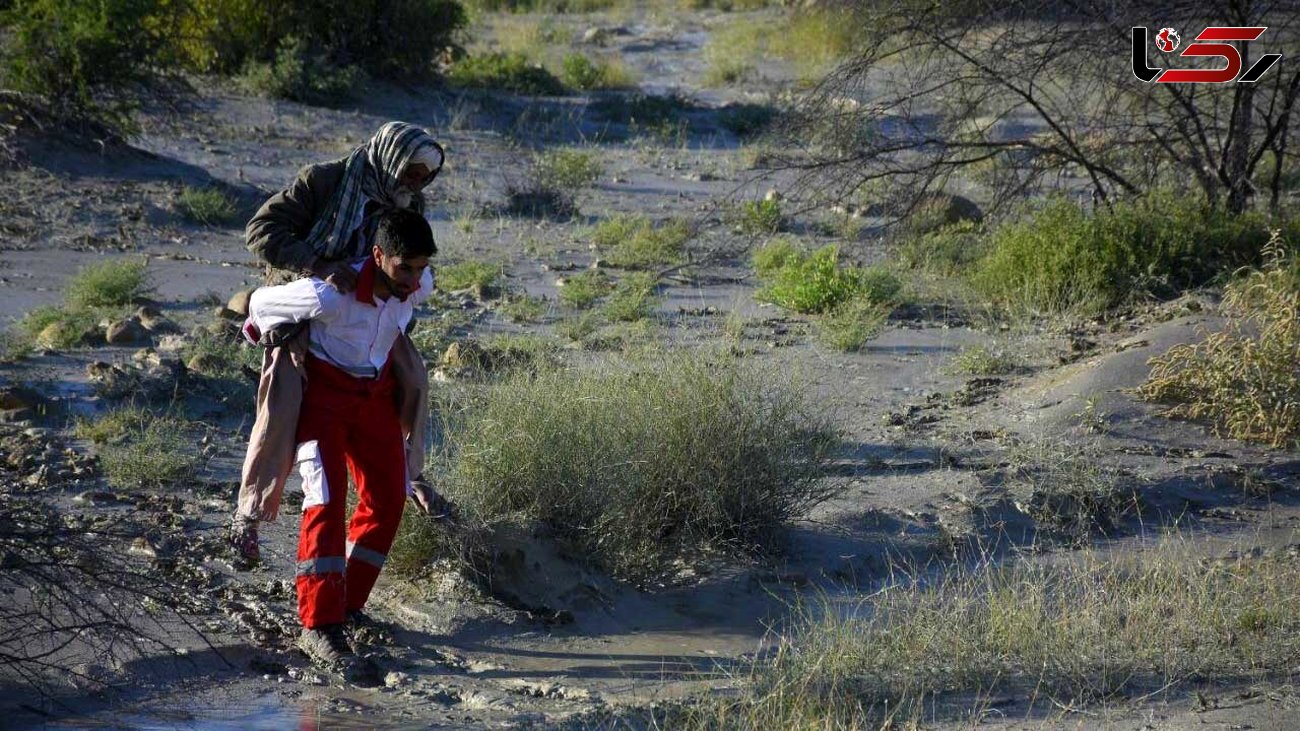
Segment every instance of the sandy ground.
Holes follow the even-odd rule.
[[[1065,328],[998,325],[957,312],[897,313],[884,333],[859,354],[835,354],[813,343],[805,322],[753,301],[755,286],[742,260],[713,265],[695,282],[670,281],[658,315],[670,337],[697,342],[721,339],[722,318],[734,308],[748,319],[746,342],[756,362],[796,374],[844,426],[847,441],[829,476],[839,493],[789,530],[787,543],[752,565],[716,564],[687,570],[673,587],[644,593],[590,573],[534,534],[514,537],[521,556],[516,589],[532,603],[572,613],[560,624],[486,596],[450,572],[420,588],[382,582],[375,613],[394,627],[377,653],[385,684],[379,690],[342,686],[316,672],[290,645],[295,622],[289,589],[296,528],[292,510],[264,532],[264,566],[239,572],[217,545],[232,501],[251,405],[210,404],[206,466],[192,484],[177,489],[180,534],[192,544],[205,602],[197,629],[172,623],[161,628],[175,652],[81,659],[107,685],[72,682],[41,699],[16,683],[0,687],[4,728],[194,728],[199,729],[543,726],[711,690],[722,693],[743,681],[744,664],[779,636],[792,602],[822,594],[851,598],[881,579],[894,561],[963,560],[981,551],[1052,553],[1069,545],[1015,508],[1018,497],[1000,477],[1006,454],[1022,443],[1055,443],[1097,461],[1140,496],[1146,512],[1117,527],[1114,545],[1140,541],[1176,521],[1194,530],[1206,555],[1297,545],[1296,455],[1213,438],[1200,426],[1168,421],[1126,392],[1145,378],[1147,358],[1218,324],[1213,297],[1203,293],[1143,309],[1122,320]],[[178,110],[150,110],[132,150],[101,154],[60,147],[41,148],[31,169],[4,173],[0,258],[0,320],[59,301],[61,284],[82,265],[110,256],[147,256],[163,313],[188,329],[211,321],[214,304],[261,280],[259,268],[244,247],[241,226],[205,227],[187,223],[174,209],[181,186],[223,185],[249,210],[307,163],[342,156],[390,118],[424,124],[446,143],[450,162],[428,197],[442,259],[487,258],[505,263],[510,287],[555,299],[555,269],[590,264],[583,228],[616,211],[687,217],[707,225],[701,248],[727,244],[715,201],[781,186],[781,178],[751,184],[735,138],[711,122],[712,107],[777,88],[786,72],[774,67],[739,89],[698,90],[699,52],[715,16],[702,15],[670,26],[634,17],[611,46],[640,71],[644,90],[694,92],[699,104],[686,145],[664,146],[631,139],[597,144],[606,172],[579,200],[580,217],[564,224],[495,215],[505,184],[523,174],[528,144],[579,143],[606,125],[581,110],[587,99],[531,100],[497,94],[457,95],[439,89],[376,87],[356,105],[331,110],[265,100],[208,87]],[[1248,687],[1205,687],[1207,702],[1182,692],[1090,709],[1028,708],[1022,699],[996,699],[980,723],[999,728],[1295,728],[1295,695],[1282,680]],[[3,426],[4,451],[25,440],[91,450],[69,435],[70,418],[106,408],[86,382],[88,362],[129,362],[138,348],[100,348],[39,355],[0,367],[0,386],[39,390],[53,407],[43,421]],[[1018,352],[1024,365],[1016,374],[981,380],[953,374],[947,366],[962,348],[978,343]],[[92,515],[104,507],[71,500],[92,485],[57,482],[47,487],[52,500]],[[520,329],[474,305],[476,333]],[[1239,485],[1247,472],[1277,485],[1270,498],[1250,497]],[[882,246],[868,235],[846,247],[860,261],[879,260]],[[810,244],[834,240],[794,222]],[[600,19],[574,20],[574,35]]]

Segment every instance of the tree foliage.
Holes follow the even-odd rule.
[[[981,187],[996,205],[1048,188],[1087,190],[1099,203],[1173,184],[1199,190],[1209,202],[1237,214],[1260,202],[1276,208],[1297,155],[1288,145],[1295,137],[1294,108],[1300,85],[1300,66],[1281,62],[1256,83],[1198,84],[1143,84],[1130,70],[1132,26],[1152,26],[1151,39],[1165,18],[1179,18],[1185,46],[1206,26],[1269,26],[1256,43],[1237,43],[1246,68],[1263,53],[1281,53],[1286,60],[1300,56],[1300,7],[1270,0],[1184,0],[1120,3],[1109,0],[897,0],[886,2],[860,0],[845,11],[875,39],[800,98],[780,131],[785,146],[776,166],[800,171],[803,185],[840,200],[853,196],[895,198],[904,216],[925,192],[943,188],[957,177]],[[1152,46],[1147,51],[1150,63],[1167,67],[1206,68],[1216,62],[1161,53]]]

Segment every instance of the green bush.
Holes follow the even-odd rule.
[[[656,294],[656,281],[653,275],[646,273],[632,273],[620,280],[608,296],[600,311],[605,318],[612,322],[633,322],[641,320],[652,314],[658,301]]]
[[[544,370],[536,374],[518,373],[492,386],[479,405],[464,410],[445,430],[453,450],[450,492],[458,503],[486,520],[530,519],[544,521],[594,563],[629,578],[653,577],[666,569],[672,558],[704,548],[756,549],[775,530],[827,495],[820,470],[834,438],[823,411],[805,402],[803,393],[777,374],[744,368],[732,359],[711,360],[688,354],[669,354],[642,360],[614,359],[593,368]]]
[[[1268,235],[1268,221],[1255,213],[1235,217],[1206,207],[1194,197],[1162,192],[1091,213],[1065,199],[1054,199],[1022,220],[999,225],[989,233],[989,250],[970,279],[975,289],[999,305],[1031,311],[1094,313],[1120,306],[1142,296],[1164,297],[1203,283],[1214,276],[1257,260]],[[1295,231],[1296,221],[1283,224]]]
[[[482,298],[491,294],[495,282],[502,273],[502,265],[470,260],[442,267],[437,270],[435,277],[436,287],[447,292],[471,289],[477,297]]]
[[[107,413],[96,421],[78,424],[77,436],[95,442],[107,483],[119,489],[160,488],[192,476],[200,461],[195,440],[186,437],[187,422],[174,417],[157,415],[142,409],[129,408]]]
[[[597,224],[592,236],[592,242],[612,267],[637,268],[672,263],[681,260],[683,248],[691,233],[689,225],[686,221],[675,219],[655,228],[647,216],[637,215],[616,215]]]
[[[356,66],[380,78],[426,77],[446,48],[455,47],[468,21],[463,8],[454,0],[325,0],[318,2],[257,3],[250,0],[190,0],[180,33],[176,34],[179,55],[186,66],[202,72],[235,73],[253,64],[279,63],[278,56],[291,66],[294,58],[311,59],[310,70],[347,69]]]
[[[991,376],[1004,375],[1016,372],[1020,367],[1017,359],[1009,352],[1000,348],[991,348],[981,345],[977,345],[964,348],[955,356],[948,369],[952,373],[976,376]]]
[[[532,297],[525,294],[511,294],[498,305],[498,311],[504,316],[513,322],[520,323],[540,323],[547,310],[547,304],[544,300]]]
[[[770,241],[755,251],[752,256],[752,263],[757,273],[760,278],[770,278],[789,262],[800,260],[801,254],[798,248],[786,238],[777,238]]]
[[[623,0],[468,0],[467,4],[477,10],[486,12],[545,13],[585,13],[611,9],[618,6]]]
[[[596,300],[610,292],[613,286],[604,272],[597,270],[589,270],[575,276],[568,278],[559,293],[560,300],[570,306],[580,309],[585,309],[592,306]]]
[[[567,149],[549,149],[535,157],[533,177],[540,186],[574,193],[589,186],[597,180],[604,170],[595,153],[590,151]]]
[[[143,260],[123,259],[102,262],[85,267],[65,285],[65,302],[68,309],[77,310],[99,307],[125,306],[133,304],[135,300],[150,291],[148,282],[147,263]]]
[[[270,62],[249,61],[241,77],[242,84],[251,91],[273,97],[315,104],[327,104],[339,102],[351,96],[362,76],[360,69],[354,66],[339,68],[330,64],[324,53],[311,51],[299,38],[288,38]]]
[[[775,233],[780,230],[784,222],[779,201],[775,199],[767,199],[759,201],[747,201],[742,203],[733,210],[731,216],[732,221],[737,231],[747,236],[755,236]]]
[[[765,261],[769,274],[760,276],[765,285],[755,296],[800,313],[821,313],[829,311],[844,302],[857,298],[876,303],[892,302],[900,293],[902,284],[892,273],[878,267],[863,268],[839,266],[839,246],[829,245],[809,254],[798,252],[785,252],[775,269],[770,261]]]
[[[580,53],[570,53],[563,58],[561,78],[566,85],[576,90],[610,89],[624,89],[634,85],[630,73],[620,62],[603,60],[593,60]]]
[[[928,233],[908,236],[901,241],[895,251],[895,258],[905,267],[947,276],[967,275],[987,253],[988,240],[981,225],[971,222],[959,222]]]
[[[206,225],[221,225],[234,221],[239,212],[235,201],[218,188],[206,188],[202,189],[185,187],[178,198],[178,208],[186,218],[194,222]]]
[[[447,79],[454,85],[464,87],[499,89],[537,95],[560,95],[566,91],[561,81],[540,65],[534,64],[521,54],[494,53],[467,57],[455,63],[447,73]]]
[[[889,303],[876,301],[866,296],[857,296],[843,302],[818,320],[816,324],[818,338],[826,346],[841,352],[857,352],[863,349],[866,343],[880,333],[892,309]]]
[[[173,5],[163,0],[104,0],[96,3],[79,0],[15,0],[0,16],[1,81],[6,88],[45,96],[56,113],[97,116],[119,125],[126,125],[128,108],[120,94],[149,79],[162,57],[172,16],[176,12]]]

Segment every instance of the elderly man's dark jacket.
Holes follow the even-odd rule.
[[[346,168],[346,158],[304,167],[290,186],[267,200],[249,222],[246,228],[247,247],[267,264],[266,284],[279,284],[310,274],[311,267],[318,255],[305,240],[319,217],[325,212],[343,179]],[[422,213],[424,208],[423,197],[416,194],[409,208]]]

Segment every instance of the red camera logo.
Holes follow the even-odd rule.
[[[1243,62],[1238,49],[1229,41],[1255,41],[1266,31],[1268,27],[1257,26],[1253,27],[1208,27],[1194,38],[1178,57],[1216,57],[1225,60],[1226,67],[1218,69],[1165,69],[1148,67],[1147,60],[1148,29],[1144,27],[1132,27],[1132,59],[1134,75],[1143,82],[1170,83],[1254,83],[1281,59],[1281,54],[1271,53],[1263,55],[1242,75]],[[1166,53],[1176,52],[1182,40],[1174,28],[1164,27],[1157,32],[1155,42],[1157,49]]]

